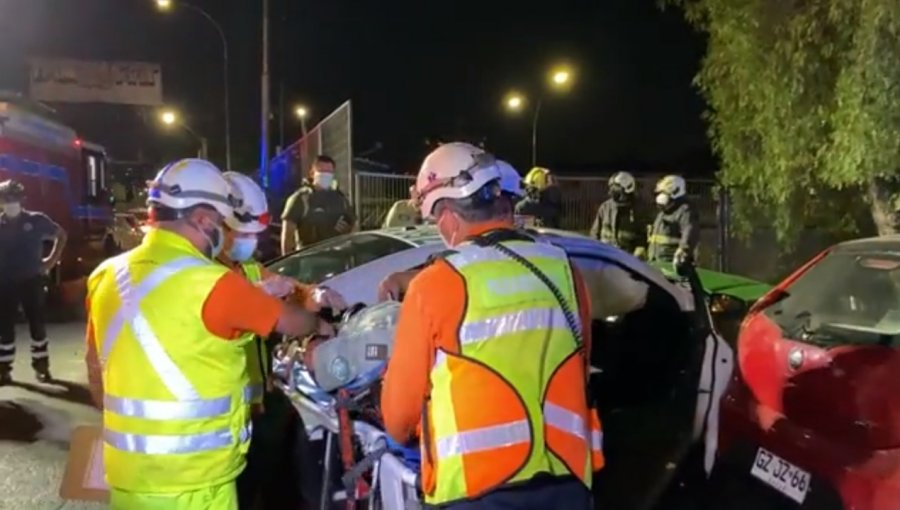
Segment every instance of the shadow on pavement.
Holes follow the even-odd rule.
[[[37,416],[18,403],[7,401],[0,401],[0,440],[33,443],[37,441],[39,432],[43,429],[43,424]]]
[[[18,381],[14,381],[9,385],[16,387],[51,398],[57,399],[88,406],[93,406],[92,398],[89,389],[84,385],[61,380],[53,380],[45,384],[38,384]]]

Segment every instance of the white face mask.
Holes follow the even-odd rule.
[[[19,215],[22,211],[22,207],[20,203],[16,202],[6,203],[2,205],[2,210],[5,215],[11,217],[15,217]]]
[[[655,201],[657,205],[661,206],[665,206],[669,204],[670,200],[670,198],[668,194],[664,193],[660,193],[656,195]]]
[[[317,187],[323,189],[330,189],[334,179],[334,174],[329,172],[313,172],[313,184]]]

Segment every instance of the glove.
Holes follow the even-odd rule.
[[[690,260],[690,255],[688,251],[682,248],[678,248],[675,253],[673,259],[673,269],[677,272],[679,267],[685,266]]]
[[[259,288],[272,297],[281,298],[288,296],[294,292],[298,284],[294,279],[280,275],[274,275],[258,283]]]
[[[341,312],[347,308],[346,302],[341,294],[327,287],[321,286],[314,288],[310,294],[310,303],[308,308],[313,311],[317,311],[323,308],[330,308],[336,312]]]

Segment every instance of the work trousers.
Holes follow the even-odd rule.
[[[519,486],[493,491],[477,499],[436,507],[445,510],[592,510],[593,506],[591,493],[583,483],[571,477],[563,479],[536,479]]]
[[[23,281],[0,283],[0,370],[9,370],[15,358],[16,348],[15,328],[20,304],[29,326],[31,340],[31,349],[32,365],[36,368],[46,368],[49,363],[49,356],[46,326],[45,278],[39,275]]]
[[[238,510],[236,486],[234,482],[201,489],[176,493],[146,493],[125,491],[113,488],[110,492],[110,510]]]

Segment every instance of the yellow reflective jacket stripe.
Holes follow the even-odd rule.
[[[250,402],[255,404],[262,403],[264,394],[265,372],[267,372],[268,360],[264,359],[265,354],[262,340],[254,334],[248,333],[243,339],[247,357],[247,365],[249,381]],[[250,282],[257,283],[262,281],[262,267],[257,261],[249,261],[240,264],[241,270],[244,275]]]

